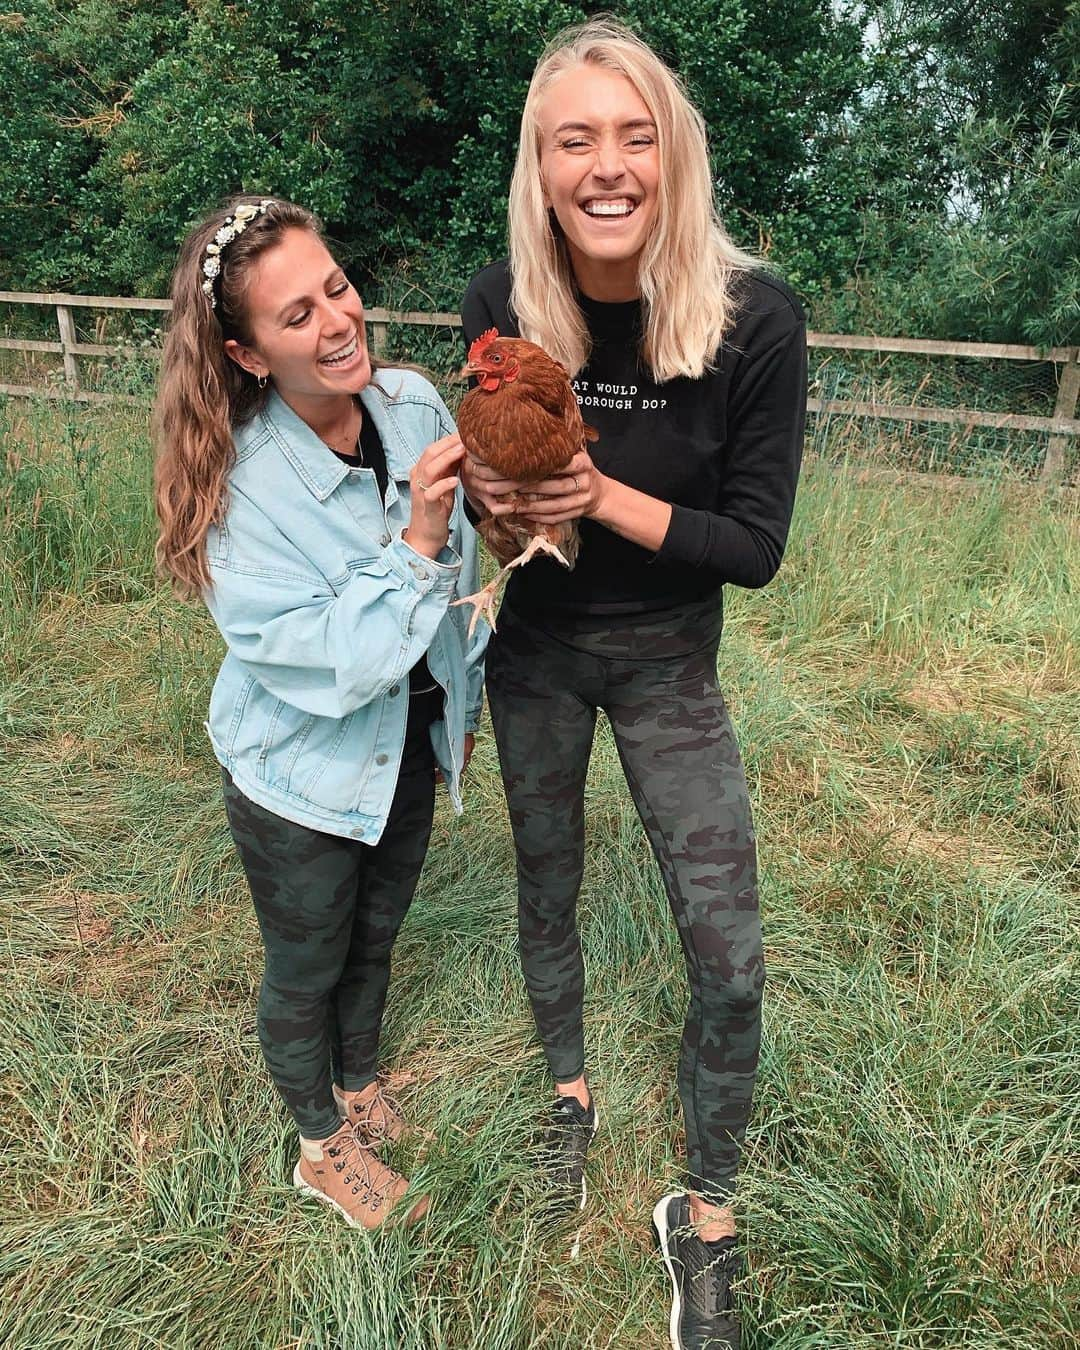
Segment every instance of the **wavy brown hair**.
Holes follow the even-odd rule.
[[[259,205],[265,198],[243,195],[230,200],[187,234],[172,278],[172,310],[165,342],[153,418],[155,451],[155,504],[160,526],[155,552],[158,565],[181,595],[198,595],[211,583],[205,547],[209,528],[222,519],[226,502],[226,482],[234,460],[233,427],[250,419],[265,403],[268,391],[226,354],[224,343],[230,339],[251,345],[245,302],[255,261],[281,242],[285,231],[302,227],[323,238],[321,223],[308,209],[276,199],[221,251],[221,271],[214,283],[217,308],[212,308],[202,288],[206,248],[225,221],[241,204]]]

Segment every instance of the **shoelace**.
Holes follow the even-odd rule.
[[[549,1119],[548,1128],[542,1147],[553,1164],[565,1167],[570,1171],[584,1165],[590,1129],[590,1125],[569,1102],[561,1100],[554,1105]]]
[[[698,1292],[711,1316],[715,1316],[728,1312],[731,1306],[730,1286],[737,1270],[734,1248],[728,1248],[714,1256],[707,1244],[695,1235],[696,1240],[694,1250],[696,1268],[688,1271],[691,1281],[700,1282]]]
[[[360,1124],[373,1139],[383,1139],[391,1129],[395,1116],[399,1121],[404,1115],[397,1100],[379,1084],[371,1101],[367,1105],[366,1119]],[[376,1109],[381,1113],[381,1118],[375,1119]]]
[[[372,1210],[378,1210],[386,1197],[386,1192],[394,1177],[390,1169],[380,1164],[377,1170],[383,1174],[381,1188],[377,1175],[373,1174],[372,1164],[378,1162],[371,1153],[357,1138],[355,1131],[350,1130],[341,1144],[329,1145],[326,1151],[333,1161],[334,1170],[340,1174],[350,1165],[356,1170],[345,1174],[344,1181],[347,1186],[352,1182],[351,1193],[358,1196],[363,1192],[363,1198]]]

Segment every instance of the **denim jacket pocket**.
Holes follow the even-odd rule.
[[[292,779],[295,768],[313,738],[317,743],[321,738],[316,733],[317,724],[328,720],[296,708],[283,700],[266,697],[263,701],[264,707],[268,712],[255,765],[256,778],[280,791],[289,792],[293,790]]]
[[[309,755],[305,760],[306,777],[302,772],[294,789],[303,799],[317,805],[324,806],[329,805],[319,790],[323,779],[329,769],[331,785],[339,774],[339,758],[348,738],[351,724],[357,714],[350,713],[333,724],[329,737],[315,737],[319,751],[318,755]],[[331,804],[338,810],[342,809],[340,799],[335,799]]]

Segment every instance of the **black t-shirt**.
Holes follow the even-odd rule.
[[[385,500],[388,483],[388,470],[384,446],[372,419],[364,415],[361,425],[357,453],[349,454],[333,451],[336,456],[351,467],[365,467],[374,471],[381,499]],[[425,655],[411,669],[409,673],[410,696],[431,691],[438,687],[430,672]]]
[[[578,296],[594,344],[589,360],[573,381],[584,420],[600,434],[589,450],[600,472],[674,506],[668,533],[655,554],[589,519],[581,520],[581,551],[572,573],[551,559],[539,557],[513,574],[506,599],[518,613],[553,609],[578,614],[630,614],[670,607],[718,594],[724,582],[760,588],[776,574],[786,542],[801,459],[806,399],[805,319],[796,297],[780,282],[764,272],[751,272],[737,281],[737,317],[718,354],[715,369],[696,379],[680,377],[658,385],[639,359],[642,319],[640,302],[605,303]],[[510,266],[505,260],[482,269],[469,284],[461,309],[466,345],[492,325],[504,335],[520,335],[510,308]]]

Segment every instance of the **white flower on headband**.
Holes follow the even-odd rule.
[[[213,237],[213,241],[207,244],[202,269],[205,278],[202,283],[202,290],[207,297],[212,309],[216,309],[216,297],[214,291],[214,281],[221,272],[221,256],[225,248],[246,229],[249,223],[268,210],[274,203],[273,199],[263,199],[258,204],[242,203],[226,218]]]

